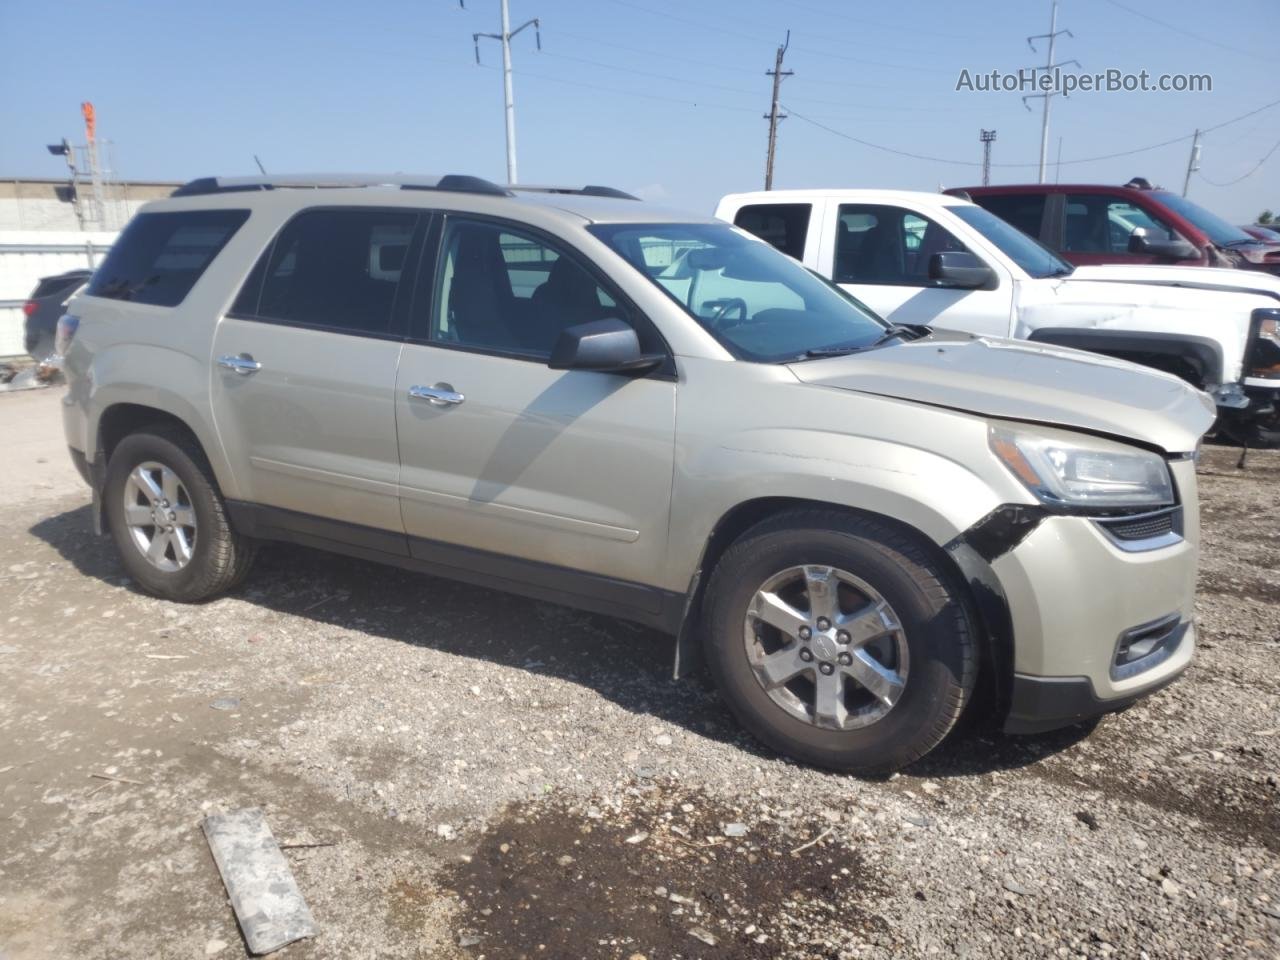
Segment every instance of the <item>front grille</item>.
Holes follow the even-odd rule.
[[[1174,507],[1162,511],[1112,519],[1102,519],[1098,521],[1114,538],[1128,542],[1153,539],[1179,533],[1180,507]]]

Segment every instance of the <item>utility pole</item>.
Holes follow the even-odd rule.
[[[1058,35],[1074,36],[1069,29],[1057,30],[1058,0],[1052,0],[1050,33],[1028,37],[1027,42],[1033,52],[1037,52],[1033,41],[1037,39],[1048,39],[1048,52],[1046,65],[1035,70],[1044,70],[1046,75],[1051,74],[1056,69],[1068,64],[1080,65],[1078,61],[1070,60],[1059,63],[1054,60],[1056,41]],[[1023,104],[1030,110],[1027,100],[1039,98],[1043,100],[1042,129],[1039,162],[1039,183],[1045,183],[1051,99],[1058,94],[1050,89],[1042,93],[1023,96]]]
[[[778,122],[787,116],[780,113],[779,97],[781,81],[786,77],[793,75],[793,71],[782,69],[784,56],[789,46],[790,33],[788,29],[784,44],[777,48],[774,69],[765,73],[773,78],[771,108],[769,113],[764,116],[769,122],[769,127],[765,181],[765,191],[772,190]]]
[[[983,145],[982,182],[983,187],[989,185],[990,179],[990,170],[991,144],[997,139],[997,132],[994,130],[981,129],[979,138]]]
[[[473,33],[476,63],[481,64],[478,41],[481,37],[501,41],[502,48],[505,118],[507,179],[510,184],[517,184],[517,171],[511,53],[510,40],[528,27],[533,26],[535,30],[537,49],[541,51],[540,32],[540,22],[538,18],[531,19],[512,30],[510,24],[508,0],[500,0],[501,16],[500,22],[501,32],[496,34],[486,33]]]
[[[1200,169],[1200,159],[1201,153],[1200,136],[1200,132],[1197,128],[1194,133],[1182,195],[1186,197],[1189,189],[1189,185],[1192,174]]]

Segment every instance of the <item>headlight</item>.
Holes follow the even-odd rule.
[[[1017,427],[1001,424],[989,428],[989,441],[992,451],[1019,480],[1044,503],[1053,506],[1112,508],[1143,507],[1156,508],[1174,503],[1172,481],[1165,461],[1155,453],[1094,437],[1046,428]]]

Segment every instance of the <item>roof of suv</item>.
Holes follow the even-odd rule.
[[[390,201],[394,206],[422,206],[491,213],[508,205],[563,213],[592,223],[633,222],[713,222],[710,217],[651,205],[617,189],[593,185],[579,186],[498,185],[480,178],[462,175],[424,176],[398,174],[348,174],[343,173],[226,178],[208,177],[191,181],[176,189],[170,198],[147,205],[151,209],[163,209],[171,204],[185,209],[194,206],[255,206],[265,203],[301,207],[336,199],[381,203]]]
[[[722,201],[783,203],[788,202],[809,202],[824,199],[835,199],[850,202],[877,203],[893,202],[916,203],[927,203],[945,206],[954,206],[966,204],[967,200],[954,196],[924,191],[912,191],[885,189],[843,189],[839,188],[827,189],[810,188],[743,192],[726,195]]]

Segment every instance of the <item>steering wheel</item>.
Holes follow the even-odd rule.
[[[714,307],[714,312],[708,320],[709,324],[715,329],[726,328],[744,322],[748,319],[748,306],[743,298],[732,297],[708,301],[704,305]],[[734,323],[723,323],[729,312],[735,310],[739,313]]]

